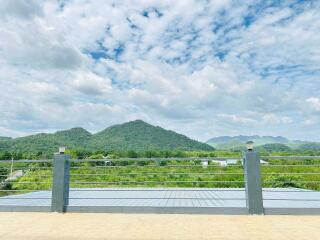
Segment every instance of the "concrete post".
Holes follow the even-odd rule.
[[[53,175],[52,196],[51,211],[54,212],[58,212],[60,213],[65,212],[67,206],[69,201],[69,176],[70,164],[69,159],[70,161],[70,155],[60,154],[55,154],[54,157]]]
[[[246,203],[246,204],[249,214],[263,214],[264,212],[263,204],[262,187],[261,181],[260,164],[260,157],[258,152],[251,151],[247,151],[244,158],[245,180]]]

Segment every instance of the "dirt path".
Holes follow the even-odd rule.
[[[227,216],[205,215],[162,215],[148,214],[144,215],[132,214],[96,214],[70,213],[66,214],[48,213],[0,213],[0,239],[11,240],[41,240],[70,239],[74,240],[89,239],[106,239],[110,240],[139,239],[153,240],[158,239],[186,239],[199,240],[203,239],[244,240],[287,240],[320,239],[320,216]]]

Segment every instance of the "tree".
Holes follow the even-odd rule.
[[[1,159],[4,160],[10,160],[12,158],[12,154],[11,153],[6,151],[6,152],[3,153]]]
[[[129,150],[127,153],[127,156],[130,158],[138,158],[138,153],[133,150]]]

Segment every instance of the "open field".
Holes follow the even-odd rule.
[[[204,239],[243,240],[290,240],[295,239],[304,240],[317,239],[320,235],[320,218],[317,216],[236,216],[182,215],[164,215],[142,214],[138,215],[134,214],[82,214],[71,213],[65,214],[43,213],[1,213],[0,218],[0,235],[2,239],[11,240],[50,240],[63,239],[74,240],[89,239],[94,240],[99,239],[118,240],[135,239],[139,240],[182,239],[195,239],[200,240]]]
[[[221,188],[244,187],[243,166],[239,163],[231,164],[226,167],[221,166],[216,163],[209,163],[208,167],[203,167],[200,160],[167,160],[156,163],[155,161],[146,159],[133,159],[126,161],[114,160],[111,166],[106,166],[103,161],[88,160],[87,162],[76,161],[72,162],[70,173],[70,184],[72,188],[119,187],[197,187]],[[261,164],[263,187],[289,187],[319,190],[320,184],[320,159],[310,159],[306,158],[301,160],[273,159],[266,164]],[[52,182],[52,163],[34,163],[30,164],[20,163],[15,163],[15,169],[24,169],[24,175],[16,180],[10,181],[9,189],[23,190],[27,189],[34,190],[47,190],[51,188]],[[10,163],[2,163],[0,167],[5,167],[10,168]],[[10,192],[1,192],[0,195],[6,195]]]

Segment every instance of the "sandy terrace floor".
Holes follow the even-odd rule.
[[[287,240],[320,239],[320,216],[233,216],[199,215],[176,215],[134,214],[95,214],[73,213],[62,214],[54,213],[0,213],[0,239],[11,240],[43,240],[70,239],[74,240],[89,239],[95,240],[96,239],[120,240],[129,239],[145,239],[149,240],[158,239],[186,239],[199,240],[203,239],[246,240]]]

